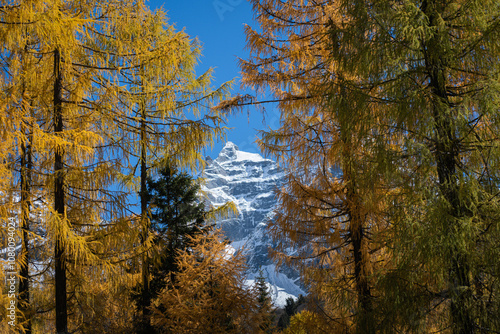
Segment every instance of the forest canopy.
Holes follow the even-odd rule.
[[[498,0],[328,0],[307,1],[250,0],[256,22],[245,27],[248,55],[239,60],[242,93],[234,93],[231,81],[212,88],[213,69],[199,75],[196,70],[201,54],[201,43],[170,23],[163,9],[151,10],[144,0],[34,0],[30,1],[1,1],[0,10],[0,234],[6,253],[0,278],[7,283],[0,293],[1,332],[32,333],[329,333],[499,333],[500,329],[500,4]],[[204,149],[226,138],[228,116],[238,110],[272,104],[279,112],[279,126],[260,131],[258,144],[264,154],[275,159],[287,176],[276,192],[277,205],[265,222],[272,240],[271,255],[278,264],[298,270],[308,296],[289,300],[284,310],[274,310],[263,278],[252,288],[245,284],[246,265],[242,253],[227,255],[227,242],[216,226],[222,216],[238,210],[232,202],[217,208],[205,207],[199,174],[205,165]]]

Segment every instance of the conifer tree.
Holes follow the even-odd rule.
[[[339,271],[320,276],[323,267],[330,268],[328,258],[353,258],[335,266],[344,269],[353,264],[354,288],[357,292],[356,331],[439,331],[449,327],[454,334],[498,330],[498,321],[492,316],[498,309],[498,272],[492,260],[497,257],[491,242],[498,238],[496,219],[498,215],[498,177],[492,167],[498,164],[498,108],[499,104],[498,63],[499,6],[496,1],[346,1],[334,2],[305,2],[254,1],[262,32],[248,28],[248,42],[253,53],[250,61],[241,61],[246,83],[259,89],[269,88],[280,103],[282,127],[263,136],[263,148],[279,157],[286,156],[286,165],[295,166],[281,195],[285,210],[277,215],[275,235],[285,232],[296,246],[318,255],[319,270],[313,272],[312,283],[348,283],[336,292],[348,291],[349,281]],[[336,304],[344,323],[348,325],[351,304]],[[343,299],[338,293],[331,296],[325,305]],[[324,241],[327,246],[314,253],[314,245]],[[312,214],[317,216],[322,224],[311,224]]]
[[[265,333],[271,333],[272,331],[274,317],[273,316],[273,310],[272,301],[268,287],[262,269],[259,270],[259,275],[256,279],[255,287],[257,294],[257,315],[260,319],[259,318],[260,326],[260,330]]]
[[[212,333],[258,333],[259,322],[255,321],[256,297],[252,290],[244,286],[245,261],[241,254],[232,256],[226,252],[227,243],[223,242],[220,232],[200,234],[191,239],[192,249],[179,252],[178,261],[179,272],[174,283],[167,277],[166,287],[160,294],[152,306],[153,318],[153,324],[163,333],[199,333],[203,332]]]
[[[41,93],[39,75],[41,71],[40,59],[37,55],[39,47],[37,31],[42,25],[35,21],[39,18],[36,13],[43,10],[43,2],[35,1],[33,2],[3,7],[1,23],[1,52],[3,59],[2,65],[3,69],[2,86],[4,110],[2,116],[4,129],[8,134],[7,146],[5,152],[9,157],[10,163],[6,164],[6,160],[2,160],[1,167],[9,167],[12,178],[9,183],[3,183],[0,192],[8,202],[18,203],[19,212],[13,215],[13,208],[9,208],[0,215],[1,219],[10,218],[19,222],[19,233],[21,250],[17,258],[19,266],[19,283],[18,316],[17,323],[20,331],[31,333],[31,318],[33,314],[30,297],[30,254],[33,253],[30,246],[34,241],[29,239],[34,235],[30,222],[36,214],[32,207],[32,200],[43,193],[40,187],[32,187],[33,183],[40,184],[41,168],[34,169],[34,155],[44,149],[50,139],[34,135],[41,130],[36,122],[40,118],[38,97]],[[9,180],[8,176],[3,180]]]
[[[153,237],[149,272],[151,276],[151,283],[148,296],[149,300],[156,298],[158,294],[165,286],[167,276],[172,283],[176,281],[175,277],[179,269],[177,265],[177,256],[180,251],[187,251],[193,246],[190,241],[197,233],[201,233],[205,224],[205,211],[204,206],[199,197],[199,185],[186,173],[179,172],[175,167],[167,166],[160,170],[158,175],[155,179],[147,177],[147,188],[145,196],[149,206],[150,218],[150,233]],[[139,289],[143,289],[142,284]]]
[[[18,318],[20,323],[19,325],[26,333],[31,334],[31,321],[30,294],[29,289],[30,285],[29,268],[29,241],[30,223],[32,210],[31,206],[33,175],[33,155],[31,147],[33,142],[32,123],[31,96],[33,93],[33,88],[28,82],[31,76],[30,73],[35,68],[32,63],[36,60],[29,54],[30,48],[30,42],[33,43],[26,34],[27,29],[23,28],[16,31],[20,35],[18,39],[21,45],[8,47],[11,51],[11,58],[4,64],[12,71],[11,78],[18,75],[21,79],[17,88],[12,81],[11,86],[12,98],[11,103],[7,102],[10,110],[17,109],[16,116],[22,118],[18,125],[17,137],[20,142],[19,149],[19,165],[15,164],[19,171],[19,179],[18,188],[20,212],[18,216],[20,237],[21,237],[21,249],[18,260],[19,262],[19,294],[18,303],[20,314]],[[7,22],[11,20],[22,21],[18,12],[7,17]]]
[[[196,40],[192,41],[184,31],[177,31],[169,25],[165,14],[161,9],[151,13],[142,2],[137,5],[138,10],[131,14],[127,12],[118,13],[114,25],[110,29],[116,38],[126,43],[109,46],[109,52],[115,68],[121,69],[114,85],[107,81],[100,82],[103,87],[109,87],[119,99],[119,103],[105,116],[108,121],[118,125],[117,129],[109,135],[111,141],[119,144],[122,157],[127,163],[123,171],[122,182],[128,187],[138,191],[140,199],[140,242],[142,250],[141,271],[143,296],[139,303],[144,329],[149,327],[149,302],[151,247],[153,237],[150,233],[150,220],[146,195],[148,177],[154,177],[162,167],[173,163],[181,169],[194,170],[203,165],[201,150],[223,136],[224,130],[225,114],[217,110],[211,111],[208,107],[224,95],[229,84],[225,84],[214,90],[210,86],[212,69],[200,76],[196,76],[195,69],[197,58],[200,54],[200,45]],[[125,139],[117,141],[116,137]]]
[[[1,12],[0,35],[0,53],[2,57],[2,73],[0,81],[3,108],[1,112],[3,137],[2,158],[0,162],[0,173],[2,177],[0,189],[3,199],[0,205],[0,221],[14,217],[18,223],[21,250],[17,257],[19,268],[19,288],[17,322],[20,330],[31,333],[31,322],[29,260],[30,221],[32,217],[32,183],[37,181],[33,168],[33,130],[34,114],[32,106],[33,97],[39,91],[33,83],[36,79],[37,65],[37,60],[32,53],[36,45],[36,39],[31,38],[33,10],[40,9],[40,3],[36,2],[25,6],[5,6]]]
[[[373,302],[374,272],[382,273],[387,263],[384,253],[384,235],[387,225],[383,218],[386,205],[386,196],[390,190],[385,184],[383,172],[375,168],[377,159],[373,146],[380,141],[380,131],[372,125],[376,120],[375,110],[371,109],[365,96],[354,84],[356,80],[355,74],[338,72],[338,64],[333,61],[331,23],[343,21],[335,3],[325,1],[304,3],[300,1],[285,2],[273,1],[253,1],[254,9],[258,15],[259,30],[247,27],[248,45],[251,51],[250,59],[241,61],[244,85],[255,88],[259,91],[269,89],[281,113],[280,128],[263,132],[259,143],[264,151],[274,155],[288,172],[286,184],[278,193],[280,206],[269,230],[279,245],[274,251],[276,258],[298,267],[311,293],[323,299],[324,311],[334,321],[343,322],[360,333],[372,331],[376,326]],[[263,102],[240,98],[228,102],[223,108]],[[298,252],[298,256],[287,256],[286,249],[292,245]],[[365,115],[353,112],[358,109],[366,111]]]
[[[490,260],[497,255],[483,249],[498,236],[495,220],[499,211],[497,194],[498,176],[490,167],[498,162],[497,124],[500,91],[498,83],[499,63],[499,7],[496,1],[423,1],[386,2],[371,3],[362,1],[340,1],[337,8],[345,20],[331,23],[332,55],[340,71],[356,78],[349,82],[362,91],[378,114],[378,123],[386,132],[400,139],[401,146],[393,146],[389,140],[379,146],[382,157],[381,166],[389,170],[394,188],[399,189],[388,215],[394,228],[390,248],[396,268],[383,278],[386,316],[383,323],[385,330],[439,331],[449,327],[452,333],[470,333],[499,330],[497,318],[491,316],[498,308],[498,287],[496,283],[499,274]],[[355,111],[367,116],[365,110],[355,107]],[[485,303],[485,290],[490,300]]]
[[[49,103],[52,107],[52,134],[61,141],[55,143],[53,159],[53,201],[54,209],[50,228],[54,239],[55,293],[56,333],[68,333],[68,274],[77,275],[79,264],[88,265],[100,262],[96,247],[101,241],[95,237],[100,229],[101,219],[106,217],[114,220],[116,212],[109,205],[114,199],[108,188],[115,177],[116,166],[112,160],[102,159],[104,152],[98,149],[105,136],[100,127],[102,123],[99,117],[106,106],[100,103],[107,100],[105,91],[99,91],[93,87],[91,77],[99,78],[105,75],[99,66],[92,66],[88,64],[99,63],[99,59],[89,59],[84,44],[91,38],[82,34],[96,28],[94,18],[99,17],[106,23],[106,10],[102,7],[105,3],[93,2],[82,6],[78,3],[55,3],[48,7],[47,15],[54,23],[52,34],[56,37],[54,41],[44,40],[46,49],[53,54],[52,76],[53,80],[52,94],[53,98]],[[42,38],[49,38],[45,34]]]
[[[20,156],[22,224],[30,217],[29,204],[32,199],[38,197],[45,207],[43,221],[48,244],[52,243],[55,254],[54,268],[56,287],[56,331],[62,333],[68,331],[67,312],[67,273],[71,271],[70,280],[79,271],[78,266],[96,264],[103,253],[102,244],[109,242],[110,225],[101,225],[103,218],[113,222],[121,212],[119,200],[108,187],[113,181],[116,168],[112,160],[103,159],[106,145],[101,146],[103,137],[99,114],[106,109],[105,101],[111,105],[105,91],[92,86],[91,79],[103,78],[102,68],[90,65],[99,63],[99,59],[86,57],[89,49],[85,42],[91,39],[89,29],[110,19],[97,1],[87,3],[32,1],[2,7],[2,39],[4,55],[12,55],[20,48],[15,45],[29,45],[26,59],[19,63],[14,56],[5,65],[9,75],[3,92],[12,99],[5,100],[9,113],[2,114],[12,134],[8,153],[12,157]],[[21,269],[23,297],[27,296],[29,265],[28,259],[24,258]],[[36,173],[39,188],[29,187],[30,174]],[[27,245],[27,226],[23,225],[23,245]],[[1,191],[12,192],[12,188],[3,187]],[[118,7],[106,6],[108,12]],[[24,246],[22,254],[30,254]],[[109,269],[110,262],[101,269]],[[2,212],[2,218],[8,216]]]

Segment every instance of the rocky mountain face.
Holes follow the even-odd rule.
[[[266,278],[275,306],[283,306],[287,297],[296,297],[300,294],[305,294],[300,285],[298,273],[290,268],[282,268],[278,270],[267,253],[272,244],[266,230],[268,222],[272,217],[276,202],[274,190],[283,183],[284,172],[279,169],[276,163],[257,154],[239,151],[237,146],[229,141],[222,150],[216,159],[207,159],[208,165],[204,172],[205,184],[202,189],[207,193],[209,204],[217,207],[229,201],[234,202],[238,209],[238,215],[220,222],[222,230],[231,242],[232,251],[242,251],[246,255],[249,268],[247,275],[247,281],[249,285],[253,283],[261,270]]]

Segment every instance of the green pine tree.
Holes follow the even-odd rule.
[[[148,177],[146,190],[144,194],[149,206],[150,216],[150,232],[153,236],[153,248],[149,261],[150,285],[147,297],[150,301],[158,296],[159,292],[165,287],[166,278],[175,283],[175,274],[179,271],[177,259],[178,252],[185,251],[192,245],[191,238],[202,231],[205,222],[204,218],[206,211],[203,203],[199,201],[198,195],[200,187],[188,173],[178,171],[175,167],[168,166],[160,170],[157,178]],[[152,328],[148,328],[149,333],[154,330]],[[139,295],[142,295],[142,290]]]
[[[256,279],[256,283],[255,287],[257,291],[257,311],[260,323],[260,329],[265,333],[272,333],[273,329],[274,311],[270,294],[262,269],[259,270],[259,275]]]
[[[181,173],[173,167],[168,166],[161,170],[157,179],[148,178],[147,185],[147,197],[150,205],[151,217],[151,228],[152,232],[155,236],[155,244],[159,246],[159,256],[160,263],[153,264],[152,273],[156,281],[162,280],[169,274],[174,275],[178,270],[176,262],[177,253],[182,250],[186,250],[191,245],[188,236],[193,236],[201,231],[205,223],[204,218],[206,212],[204,204],[199,201],[198,195],[200,187],[188,173]]]

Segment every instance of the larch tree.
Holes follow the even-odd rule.
[[[149,297],[151,246],[149,207],[146,190],[148,177],[155,177],[159,169],[169,165],[175,165],[178,169],[194,170],[203,165],[202,150],[224,135],[225,114],[219,110],[211,110],[210,106],[227,93],[229,82],[216,89],[210,87],[212,69],[200,76],[196,76],[195,69],[201,50],[199,42],[191,39],[184,31],[177,31],[168,23],[165,13],[161,10],[152,12],[142,3],[134,4],[138,11],[117,13],[115,25],[108,27],[107,33],[126,43],[108,44],[108,54],[115,68],[120,68],[118,77],[108,80],[103,80],[100,85],[112,91],[118,98],[118,104],[105,116],[109,121],[118,125],[118,129],[109,135],[109,140],[119,144],[123,159],[129,164],[124,167],[122,180],[124,185],[138,192],[140,204],[140,241],[142,252],[141,286],[142,296],[138,306],[141,312],[143,330],[147,331],[150,326]]]
[[[254,316],[257,306],[257,299],[255,293],[244,284],[245,260],[241,253],[233,255],[228,253],[227,246],[220,231],[199,234],[190,240],[194,247],[179,252],[177,258],[179,270],[174,283],[167,276],[166,287],[154,302],[152,307],[153,323],[162,333],[259,333],[259,323]]]
[[[254,1],[261,33],[248,28],[248,42],[253,58],[242,62],[245,84],[260,89],[269,89],[279,102],[282,123],[279,129],[266,132],[261,142],[264,150],[286,159],[284,167],[294,167],[279,200],[284,204],[271,228],[284,243],[302,247],[305,253],[317,254],[319,269],[336,267],[343,271],[324,276],[324,285],[345,284],[327,301],[344,310],[343,320],[348,320],[353,306],[348,303],[351,281],[357,294],[356,331],[398,331],[423,332],[448,330],[454,333],[470,333],[498,330],[498,267],[495,263],[498,247],[493,246],[498,237],[498,161],[499,55],[500,9],[497,1],[389,1],[346,1],[308,2]],[[326,261],[329,257],[351,259],[332,266]],[[315,252],[313,246],[322,241],[327,246]],[[232,100],[233,104],[242,105],[241,100]],[[319,282],[320,275],[311,279]]]
[[[346,328],[361,333],[371,332],[377,325],[374,302],[375,273],[381,274],[387,264],[384,243],[385,233],[388,227],[384,217],[387,206],[386,201],[391,190],[384,180],[384,175],[378,167],[375,146],[382,140],[376,125],[376,110],[370,106],[365,94],[356,85],[356,73],[346,71],[342,73],[333,58],[331,25],[342,20],[336,4],[328,1],[311,2],[297,1],[252,1],[260,27],[257,31],[247,26],[247,40],[251,55],[249,60],[242,60],[243,84],[260,92],[270,91],[281,114],[280,128],[263,132],[259,142],[264,152],[274,155],[287,172],[287,179],[283,188],[278,191],[279,208],[270,226],[271,234],[278,245],[274,252],[277,259],[298,267],[311,293],[321,300],[333,331]],[[266,101],[246,101],[244,97],[221,104],[221,108],[240,107],[245,104],[260,104]],[[293,256],[286,255],[286,251],[291,245],[298,253]],[[351,44],[345,48],[356,48]]]
[[[32,161],[31,144],[32,140],[29,128],[31,121],[25,116],[30,114],[26,109],[30,107],[28,83],[29,73],[33,68],[30,63],[30,57],[27,52],[28,48],[28,41],[25,30],[20,29],[16,32],[20,35],[16,41],[20,42],[19,46],[9,45],[8,41],[3,45],[4,69],[8,75],[8,86],[2,87],[2,91],[10,91],[10,101],[3,100],[7,107],[8,112],[14,115],[11,119],[14,130],[12,134],[20,144],[18,155],[15,149],[16,145],[11,142],[10,153],[14,156],[20,156],[19,164],[15,164],[20,173],[18,190],[20,207],[18,218],[21,240],[21,251],[19,255],[19,296],[18,303],[21,314],[19,318],[22,327],[27,333],[31,333],[31,327],[29,314],[29,276],[28,239],[31,204]],[[5,25],[11,20],[22,22],[20,17],[11,13],[4,18]],[[13,79],[17,76],[21,78],[17,86]],[[6,198],[7,193],[5,188],[1,191]],[[21,120],[16,124],[15,120],[17,116]]]
[[[331,23],[332,55],[338,71],[356,77],[350,83],[365,96],[372,108],[364,109],[354,105],[353,114],[370,117],[366,110],[376,110],[379,129],[388,136],[398,137],[399,146],[390,145],[390,141],[382,141],[377,150],[383,165],[391,177],[391,188],[396,189],[387,216],[392,226],[391,237],[387,239],[394,268],[380,280],[380,307],[385,315],[381,319],[381,329],[387,332],[401,331],[469,333],[498,331],[498,266],[494,263],[499,249],[493,245],[498,238],[498,169],[498,125],[500,88],[499,81],[499,59],[500,7],[498,1],[454,1],[425,0],[421,1],[339,1],[336,6],[342,20]]]
[[[44,10],[44,2],[34,1],[27,4],[12,4],[3,6],[1,13],[1,26],[2,82],[2,103],[4,107],[2,111],[3,128],[6,132],[3,137],[7,146],[1,151],[10,158],[2,160],[1,167],[9,169],[9,173],[3,179],[4,183],[0,189],[4,200],[3,206],[9,202],[13,204],[20,210],[12,208],[2,211],[1,218],[14,219],[18,223],[21,248],[17,258],[19,266],[18,323],[19,329],[27,333],[31,333],[31,318],[34,314],[30,299],[30,255],[34,254],[31,246],[36,238],[30,223],[39,212],[33,208],[32,201],[42,195],[43,191],[39,185],[41,180],[42,171],[34,166],[35,157],[47,144],[49,140],[43,136],[37,136],[40,132],[39,97],[41,93],[40,87],[47,83],[39,78],[43,66],[39,66],[40,58],[37,54],[39,45],[36,30],[40,28],[38,13]]]
[[[498,330],[498,318],[494,315],[498,310],[498,269],[493,259],[498,257],[494,241],[498,239],[498,176],[496,167],[498,160],[499,63],[500,6],[497,1],[425,1],[340,1],[337,5],[344,21],[331,24],[331,33],[335,38],[332,54],[341,71],[356,75],[356,82],[352,83],[366,95],[375,110],[379,110],[379,122],[386,133],[400,139],[401,146],[381,145],[379,151],[390,171],[394,188],[399,189],[390,208],[389,218],[394,229],[390,247],[395,268],[384,279],[387,317],[384,321],[385,330],[439,331],[447,329],[453,333],[472,333]],[[353,52],[346,52],[346,46],[357,45]],[[365,117],[366,113],[358,108],[354,110]]]
[[[106,3],[93,2],[84,4],[76,2],[51,3],[47,11],[48,26],[52,39],[46,40],[45,51],[53,55],[52,73],[53,83],[51,91],[53,97],[47,102],[52,108],[52,134],[56,139],[53,149],[53,199],[54,211],[50,222],[50,230],[53,236],[55,253],[54,257],[56,333],[68,333],[68,280],[78,275],[80,265],[88,266],[100,262],[98,251],[101,241],[95,237],[102,228],[103,220],[115,218],[116,209],[110,203],[114,199],[109,189],[116,175],[117,166],[115,161],[106,159],[103,147],[105,135],[101,130],[103,111],[107,109],[101,102],[110,102],[105,97],[108,92],[96,89],[92,80],[106,75],[99,66],[91,66],[98,62],[95,58],[89,59],[85,42],[89,40],[87,36],[103,26],[95,27],[94,22],[100,20],[106,22],[109,10],[123,10],[125,6],[112,7]]]
[[[21,209],[23,245],[22,252],[27,253],[27,228],[25,221],[30,217],[29,204],[35,198],[44,205],[43,228],[47,244],[51,244],[54,250],[54,265],[56,329],[57,333],[66,333],[68,329],[68,281],[78,276],[81,268],[99,264],[102,270],[111,271],[111,263],[119,257],[110,254],[117,250],[109,239],[113,228],[123,229],[127,223],[121,218],[124,199],[110,189],[119,167],[106,152],[108,146],[104,141],[103,129],[107,126],[100,115],[113,104],[106,91],[95,85],[92,80],[106,75],[96,58],[89,59],[89,35],[99,30],[99,25],[109,20],[109,13],[123,7],[95,2],[86,3],[59,1],[52,2],[35,1],[18,3],[2,7],[2,38],[4,55],[10,56],[4,72],[10,75],[2,92],[12,100],[6,102],[9,111],[2,114],[11,132],[7,154],[11,157],[20,156]],[[25,258],[21,263],[21,288],[24,307],[29,286],[29,262]],[[35,169],[38,176],[38,188],[29,188],[30,173]],[[24,46],[24,58],[15,55],[20,46]],[[75,286],[70,286],[71,295],[76,296]],[[102,224],[114,220],[119,224]],[[35,167],[33,161],[34,154],[36,158]],[[10,163],[11,174],[14,165]]]

